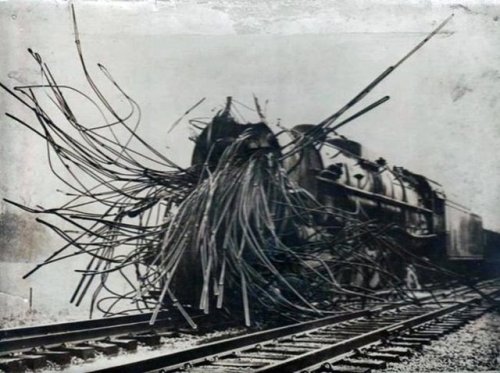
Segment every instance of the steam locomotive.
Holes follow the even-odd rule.
[[[402,167],[390,167],[384,158],[373,159],[366,155],[363,146],[359,143],[340,136],[325,139],[320,149],[311,146],[304,149],[291,175],[300,185],[309,191],[326,207],[336,208],[354,213],[366,219],[375,219],[381,223],[394,223],[400,234],[418,250],[419,254],[435,260],[466,261],[476,261],[484,259],[485,241],[483,226],[481,217],[462,205],[447,198],[442,185],[424,176],[412,172]],[[293,128],[291,132],[301,134],[310,129],[308,125],[301,125]]]
[[[290,157],[284,157],[284,169],[288,172],[288,177],[313,196],[327,210],[339,211],[366,221],[373,220],[379,224],[391,226],[391,235],[413,253],[436,264],[476,273],[484,270],[486,261],[490,264],[497,261],[495,243],[500,243],[500,234],[483,229],[482,218],[463,205],[447,198],[443,186],[427,177],[412,172],[402,167],[391,167],[385,159],[371,157],[361,144],[339,135],[329,135],[323,138],[320,145],[303,146],[298,153]],[[197,139],[192,161],[194,167],[208,161],[215,165],[226,147],[236,138],[244,133],[248,136],[247,151],[266,148],[280,153],[282,144],[264,122],[258,123],[239,124],[226,114],[216,118],[205,128]],[[304,124],[293,127],[288,133],[293,140],[299,140],[313,131],[315,125]]]

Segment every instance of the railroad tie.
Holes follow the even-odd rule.
[[[290,347],[272,346],[266,347],[268,346],[264,346],[258,351],[265,352],[269,352],[280,353],[288,355],[300,355],[305,353],[309,350],[307,349],[300,348],[294,347]]]
[[[337,343],[341,341],[341,339],[337,338],[328,338],[316,337],[311,335],[311,337],[307,338],[308,337],[294,339],[297,342],[305,342],[309,343],[326,344],[333,344]]]
[[[307,335],[312,336],[322,336],[335,338],[336,334],[337,334],[338,330],[331,330],[327,331],[322,330],[318,330],[307,334]]]
[[[401,355],[391,353],[377,352],[365,352],[360,355],[360,357],[363,357],[375,360],[380,360],[388,362],[399,362],[401,359]]]
[[[137,340],[124,337],[122,338],[109,339],[109,343],[113,344],[128,351],[133,351],[137,350],[138,342]]]
[[[446,332],[442,330],[421,330],[423,331],[419,331],[411,333],[411,336],[419,338],[427,338],[433,340],[439,339],[442,336],[446,334]]]
[[[84,346],[88,346],[105,355],[114,355],[118,354],[119,350],[119,346],[116,344],[111,343],[107,342],[95,341],[97,342],[91,342],[83,344],[81,345]]]
[[[54,350],[65,351],[69,352],[71,355],[79,358],[85,360],[95,358],[96,354],[96,353],[95,349],[89,346],[77,345],[71,345],[69,346],[61,346],[54,348]]]
[[[67,351],[54,350],[50,349],[45,349],[45,350],[33,352],[33,354],[38,355],[42,355],[46,357],[46,359],[60,365],[67,365],[71,363],[71,354]]]
[[[317,373],[370,373],[371,369],[363,367],[358,367],[342,365],[333,365],[327,362],[327,363],[322,364],[322,366],[318,369]]]
[[[418,343],[422,344],[427,345],[431,344],[432,340],[431,338],[425,337],[416,337],[411,334],[404,334],[404,335],[396,337],[393,341],[399,342],[403,342]]]
[[[377,353],[381,353],[388,354],[397,355],[403,357],[403,356],[408,357],[412,355],[413,355],[413,351],[411,348],[403,347],[399,347],[395,346],[397,347],[379,347],[374,349]]]
[[[140,334],[132,335],[130,338],[135,340],[148,346],[159,346],[161,343],[161,338],[162,337],[157,334],[151,333],[148,333],[144,334]]]
[[[253,368],[259,368],[268,364],[266,362],[258,361],[253,361],[249,359],[234,359],[228,358],[230,359],[222,359],[212,362],[211,365],[226,367],[235,367],[246,368],[244,367]]]
[[[421,343],[413,342],[393,341],[389,341],[387,345],[393,347],[404,347],[416,350],[417,351],[423,350],[422,349],[422,345]]]
[[[47,359],[45,356],[41,355],[22,354],[18,356],[18,357],[23,360],[23,364],[28,368],[32,370],[35,370],[44,368],[47,364]]]
[[[282,343],[278,346],[280,347],[287,348],[298,348],[306,350],[315,350],[323,347],[322,345],[314,344],[310,343],[309,339],[304,341],[294,341],[294,343]],[[300,342],[304,342],[305,343],[300,343]]]
[[[26,369],[23,359],[22,359],[18,357],[1,357],[0,360],[0,369],[7,372],[24,372]]]
[[[380,360],[371,359],[363,358],[346,358],[339,361],[338,362],[339,365],[353,366],[358,367],[374,369],[385,369],[387,365],[386,361]]]
[[[237,354],[237,356],[243,358],[255,359],[272,361],[275,360],[284,360],[288,358],[288,355],[284,355],[280,353],[255,352],[254,353],[248,352],[242,352]]]

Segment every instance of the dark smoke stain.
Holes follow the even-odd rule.
[[[474,10],[462,4],[454,4],[450,6],[450,9],[457,10],[462,10],[466,13],[470,15],[481,16],[486,17],[489,19],[491,15],[488,11],[481,10],[477,10],[486,8],[483,6],[480,8],[481,4],[476,4],[479,5],[480,6],[475,6]],[[491,18],[495,23],[499,20],[499,16],[497,15]]]
[[[477,14],[477,13],[472,11],[471,9],[464,5],[460,4],[455,4],[450,6],[451,9],[461,9],[468,13],[470,13]]]
[[[46,229],[34,220],[32,216],[26,216],[10,212],[0,213],[0,261],[9,262],[31,262],[36,261],[45,254],[44,250],[46,243],[50,241],[49,234]]]
[[[492,96],[489,101],[489,107],[491,108],[495,108],[498,102],[498,97],[496,96]]]
[[[465,94],[473,91],[474,90],[470,88],[463,84],[459,83],[454,87],[454,88],[451,94],[453,102],[455,102],[462,98]]]
[[[36,70],[32,69],[24,68],[19,68],[21,69],[10,71],[7,75],[8,77],[23,85],[27,85],[36,84],[36,83],[32,78],[36,76],[37,76],[38,72]]]
[[[500,71],[496,69],[488,69],[481,74],[481,78],[485,78],[489,80],[500,80]]]

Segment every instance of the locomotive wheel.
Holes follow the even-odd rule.
[[[381,277],[379,272],[369,270],[362,268],[354,272],[351,277],[350,285],[357,288],[366,287],[370,289],[375,289],[380,288],[381,284]]]
[[[351,279],[350,284],[351,282],[351,286],[358,287],[363,287],[365,282],[365,277],[362,269],[359,269],[353,273]]]
[[[422,288],[421,287],[417,270],[413,264],[408,264],[406,267],[405,283],[407,288],[411,290],[419,290]]]
[[[374,272],[371,276],[371,277],[368,284],[370,289],[376,289],[380,287],[381,285],[381,277],[379,272]]]

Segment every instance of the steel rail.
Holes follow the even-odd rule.
[[[161,312],[158,316],[154,325],[150,325],[151,313],[95,319],[27,327],[6,329],[0,330],[0,354],[6,354],[12,352],[25,350],[36,347],[54,345],[71,342],[87,341],[93,339],[125,335],[133,333],[173,329],[173,325],[182,320],[177,320],[169,313],[165,312]]]

